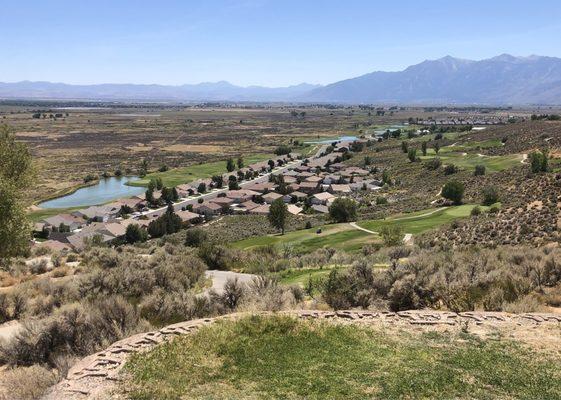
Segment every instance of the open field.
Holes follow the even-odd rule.
[[[557,354],[543,352],[538,355],[519,342],[500,337],[485,338],[462,332],[426,331],[353,326],[315,321],[300,321],[287,316],[265,317],[254,316],[235,321],[223,321],[159,346],[149,352],[136,354],[125,366],[129,378],[120,387],[131,399],[164,398],[264,398],[336,398],[359,399],[374,397],[388,399],[454,398],[469,399],[509,398],[558,398],[561,394],[560,360]]]
[[[140,180],[133,181],[127,184],[133,186],[147,186],[150,180],[156,178],[161,178],[165,186],[172,187],[199,179],[205,179],[218,174],[218,175],[226,173],[226,160],[193,165],[191,166],[172,169],[164,172],[157,172],[146,175],[146,177]],[[271,159],[275,157],[273,154],[258,154],[254,155],[244,156],[244,164],[246,165]]]
[[[131,174],[136,173],[142,160],[147,159],[151,173],[166,164],[169,168],[179,168],[222,160],[230,156],[254,154],[270,154],[276,146],[297,140],[301,143],[306,140],[336,139],[341,136],[361,136],[394,125],[401,125],[410,118],[447,118],[450,114],[445,110],[428,110],[421,108],[405,107],[378,115],[367,107],[334,107],[271,105],[240,106],[215,104],[181,105],[69,102],[7,102],[0,103],[0,117],[3,123],[13,126],[19,139],[27,143],[33,154],[37,172],[37,184],[29,199],[35,201],[63,192],[82,183],[87,174],[98,175],[120,169]],[[308,156],[315,146],[300,146],[294,150]],[[465,137],[465,133],[448,132],[443,135],[450,140]],[[513,115],[529,115],[530,110],[508,110]],[[305,117],[293,117],[290,112],[295,109],[300,112],[305,110]],[[496,115],[508,115],[506,110],[496,110]],[[41,118],[31,117],[37,110],[41,111]],[[477,111],[465,113],[477,115]],[[417,137],[414,141],[427,139]]]
[[[82,103],[33,102],[0,103],[0,119],[14,128],[18,138],[27,143],[33,154],[37,172],[37,184],[34,192],[29,194],[29,199],[35,201],[63,192],[82,183],[87,174],[99,175],[105,172],[113,173],[117,168],[135,174],[142,160],[146,159],[149,163],[149,171],[157,171],[163,164],[173,169],[221,160],[231,156],[272,153],[276,146],[304,138],[336,138],[342,135],[357,135],[357,126],[396,123],[403,118],[398,114],[379,117],[374,122],[367,110],[355,110],[351,113],[345,108],[301,108],[306,111],[305,117],[292,117],[290,111],[299,107],[269,106],[242,107],[211,105],[171,105],[149,104],[138,105],[107,103],[89,103],[84,108]],[[311,154],[316,146],[297,146],[294,151],[307,155]],[[38,109],[45,117],[31,118]],[[56,107],[69,106],[63,110]],[[54,117],[58,113],[63,117]]]

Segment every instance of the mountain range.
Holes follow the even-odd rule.
[[[520,57],[504,54],[499,56],[478,61],[460,59],[448,56],[435,60],[427,60],[398,72],[375,72],[323,86],[303,83],[295,86],[272,88],[258,86],[240,87],[224,81],[176,86],[125,84],[74,85],[59,83],[25,81],[14,83],[0,83],[0,98],[65,99],[123,100],[212,101],[298,102],[374,104],[379,103],[422,104],[496,104],[509,105],[538,104],[561,104],[561,58],[538,56]]]

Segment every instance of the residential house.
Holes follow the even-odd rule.
[[[351,193],[351,189],[349,185],[347,184],[331,184],[329,187],[328,191],[331,193],[336,194],[346,194]]]
[[[264,205],[259,205],[259,206],[251,210],[250,209],[250,214],[267,215],[269,214],[270,206],[269,204],[262,204]]]
[[[323,205],[312,205],[311,208],[317,212],[319,213],[323,213],[325,214],[329,213],[329,209],[327,206]]]
[[[260,206],[260,204],[258,204],[250,200],[249,200],[232,207],[232,210],[237,213],[247,213],[256,208]]]
[[[218,215],[222,211],[222,207],[218,204],[210,202],[204,202],[202,203],[198,203],[193,205],[193,211],[199,214],[204,215],[210,214],[211,215]]]
[[[323,177],[318,176],[316,175],[312,175],[314,176],[310,176],[304,179],[305,182],[310,182],[319,183],[323,181]]]
[[[291,214],[296,215],[300,214],[303,210],[302,208],[297,206],[293,204],[289,204],[288,206],[287,204],[287,209]]]
[[[183,222],[195,223],[195,222],[200,220],[201,218],[200,214],[194,213],[186,210],[184,211],[179,211],[175,213],[180,217]]]
[[[283,195],[279,193],[275,192],[271,192],[263,195],[262,196],[263,200],[268,204],[270,204],[274,201],[278,199],[283,197]]]
[[[316,205],[318,204],[327,205],[327,204],[330,199],[334,199],[335,197],[334,195],[328,192],[321,192],[313,195],[311,199],[311,203]]]
[[[309,194],[313,194],[318,192],[319,191],[319,187],[318,183],[312,182],[301,182],[298,188],[298,191]]]
[[[100,222],[106,222],[110,220],[115,219],[118,215],[121,209],[111,206],[94,206],[72,212],[72,215],[86,219],[89,221]]]
[[[309,196],[307,194],[299,191],[294,191],[289,194],[285,196],[285,202],[292,202],[292,198],[296,198],[296,202],[303,201]]]
[[[239,190],[233,190],[226,192],[226,197],[233,199],[234,201],[238,203],[246,201],[252,199],[254,195],[255,196],[261,194],[257,192],[252,190],[245,189],[241,189]]]
[[[274,191],[276,186],[274,182],[263,182],[261,183],[254,183],[250,185],[245,185],[245,189],[254,191],[260,193],[264,193]]]
[[[71,214],[63,213],[65,214],[59,214],[51,217],[45,218],[42,222],[44,223],[44,227],[49,230],[58,230],[61,224],[68,226],[70,231],[73,231],[82,228],[86,223],[85,219]]]

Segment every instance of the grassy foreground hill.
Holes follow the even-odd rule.
[[[390,399],[434,398],[451,399],[530,398],[534,399],[561,398],[561,361],[558,354],[532,351],[518,342],[500,337],[484,337],[461,330],[453,331],[421,330],[353,325],[314,321],[303,321],[287,316],[254,316],[231,321],[224,321],[202,328],[194,334],[180,337],[148,352],[135,354],[126,365],[127,379],[121,386],[122,394],[131,399],[247,399],[267,399],[271,398],[300,399],[340,398],[351,399],[377,398]]]

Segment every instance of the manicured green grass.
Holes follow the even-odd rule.
[[[310,252],[323,247],[328,247],[351,252],[360,251],[364,245],[381,242],[379,235],[358,230],[347,223],[323,225],[321,234],[316,234],[317,228],[293,231],[283,235],[277,234],[254,237],[235,242],[230,245],[234,248],[247,250],[270,245],[282,246],[288,245],[301,252]],[[394,216],[383,220],[368,220],[356,222],[358,226],[378,233],[383,226],[389,224],[398,224],[402,226],[404,233],[419,234],[439,227],[456,219],[470,217],[471,210],[477,205],[462,205],[439,209],[427,209],[413,213]],[[487,211],[489,207],[480,206],[482,211]]]
[[[136,353],[127,363],[124,369],[130,373],[128,380],[121,384],[121,390],[131,399],[356,399],[496,399],[552,399],[561,397],[561,359],[555,354],[537,354],[510,340],[482,339],[468,334],[448,332],[444,333],[381,329],[316,321],[303,321],[284,316],[254,316],[235,321],[221,321],[159,346],[147,353]]]
[[[31,221],[36,222],[49,217],[60,214],[65,213],[69,213],[76,210],[85,208],[82,206],[78,206],[80,207],[63,208],[41,209],[29,212],[28,216]]]
[[[382,227],[386,225],[398,225],[402,227],[404,233],[419,234],[439,227],[456,219],[470,217],[471,210],[477,205],[462,205],[439,209],[430,209],[408,214],[388,218],[384,220],[377,220],[361,221],[357,223],[360,226],[375,232],[379,232]],[[480,206],[482,211],[486,211],[490,207]]]
[[[283,235],[278,234],[255,237],[233,243],[232,247],[240,249],[249,249],[271,245],[286,245],[293,246],[295,250],[303,252],[310,252],[320,248],[327,247],[349,251],[357,251],[361,250],[363,245],[370,243],[374,243],[380,239],[377,236],[354,228],[348,224],[344,223],[342,224],[335,224],[325,225],[321,227],[322,232],[320,234],[316,233],[317,228],[306,229],[290,232]]]
[[[455,152],[443,151],[444,149],[440,151],[438,156],[444,164],[453,164],[461,168],[469,170],[474,170],[476,165],[485,165],[487,172],[497,172],[512,168],[521,164],[522,156],[517,154],[502,156],[480,156],[476,154],[463,154],[460,152]],[[434,158],[434,155],[429,155],[425,156],[420,156],[421,160],[428,160]],[[431,148],[431,152],[427,152],[427,154],[434,153]],[[446,149],[450,149],[448,146]]]
[[[164,186],[172,187],[199,179],[209,178],[213,175],[226,173],[226,160],[222,160],[214,162],[194,165],[186,167],[171,169],[165,172],[157,172],[148,174],[145,178],[127,183],[132,186],[147,186],[150,180],[158,177],[162,179]],[[247,165],[254,163],[276,158],[277,156],[270,154],[257,154],[255,155],[249,155],[244,157],[244,164]]]

